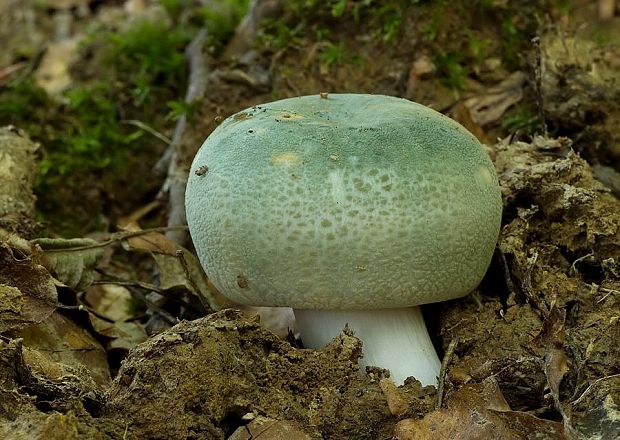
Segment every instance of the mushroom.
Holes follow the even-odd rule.
[[[189,229],[200,261],[215,286],[231,300],[248,305],[293,307],[305,347],[321,347],[348,325],[363,342],[364,356],[361,365],[375,365],[389,370],[397,384],[412,375],[423,384],[436,384],[440,365],[418,305],[459,298],[474,290],[488,268],[498,235],[501,217],[501,196],[493,164],[477,139],[455,121],[425,106],[395,97],[360,94],[325,94],[286,99],[252,107],[228,118],[207,138],[193,161],[186,191],[186,207]]]

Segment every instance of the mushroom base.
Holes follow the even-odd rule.
[[[360,367],[377,366],[389,370],[393,381],[400,385],[408,376],[413,376],[424,385],[437,385],[440,368],[440,362],[430,339],[419,307],[367,310],[315,310],[295,309],[294,312],[304,345],[308,348],[322,348],[341,332],[347,324],[363,343],[363,357],[359,363]]]

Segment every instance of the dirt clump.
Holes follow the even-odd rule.
[[[124,419],[131,425],[130,432],[139,438],[196,438],[223,439],[258,416],[296,422],[312,438],[385,438],[390,436],[396,420],[389,410],[385,396],[376,379],[358,374],[357,361],[361,354],[361,342],[345,331],[323,350],[306,350],[294,348],[287,342],[262,329],[258,322],[252,321],[231,310],[226,310],[195,321],[181,323],[141,345],[130,354],[108,394],[109,399],[104,412],[106,417]],[[418,405],[428,407],[433,393],[429,390],[425,399],[419,399]]]
[[[500,236],[497,273],[505,273],[504,283],[495,283],[481,296],[470,297],[447,304],[443,308],[440,331],[445,345],[455,339],[459,341],[448,376],[453,387],[494,378],[512,409],[526,410],[550,420],[563,420],[571,434],[586,437],[602,432],[617,432],[618,424],[608,413],[595,424],[590,423],[601,410],[604,398],[617,403],[620,399],[613,381],[620,370],[620,354],[617,343],[620,336],[619,307],[620,203],[607,188],[593,177],[591,167],[573,151],[567,139],[535,138],[532,143],[520,142],[496,145],[496,163],[504,198],[504,225]],[[612,393],[604,397],[588,387],[600,381]],[[585,398],[596,400],[591,408],[584,408],[582,403]]]

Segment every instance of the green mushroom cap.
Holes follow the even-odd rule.
[[[360,94],[329,94],[286,99],[252,107],[227,118],[206,140],[193,161],[186,191],[187,220],[200,262],[216,287],[231,300],[248,305],[283,306],[305,309],[364,309],[406,307],[451,299],[465,295],[477,286],[489,265],[499,231],[501,216],[501,197],[494,167],[480,143],[461,125],[432,109],[400,98]]]

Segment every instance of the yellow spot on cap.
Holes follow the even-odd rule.
[[[278,166],[297,165],[301,162],[302,156],[302,152],[289,151],[288,152],[284,152],[273,154],[271,157],[271,161],[273,165]]]
[[[480,165],[476,173],[476,178],[481,185],[485,186],[489,186],[494,184],[494,177],[486,166]]]
[[[288,112],[284,111],[277,114],[275,116],[276,121],[283,121],[281,122],[301,119],[304,117],[300,114],[295,112]]]

